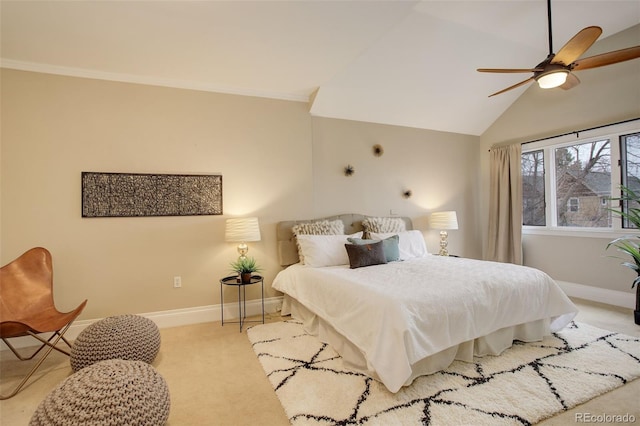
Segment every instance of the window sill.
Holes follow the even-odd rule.
[[[624,229],[617,230],[607,229],[577,228],[561,228],[539,227],[522,227],[522,235],[538,235],[562,237],[594,238],[613,239],[626,235],[633,235],[640,236],[640,230]]]

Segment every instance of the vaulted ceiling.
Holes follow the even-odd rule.
[[[480,135],[527,89],[528,85],[489,99],[488,95],[529,77],[525,74],[480,74],[475,68],[531,68],[548,55],[546,0],[524,1],[313,1],[11,1],[0,1],[2,67],[88,77],[309,102],[312,115]],[[556,0],[552,2],[554,52],[581,29],[594,24],[603,28],[601,39],[640,23],[640,1]]]

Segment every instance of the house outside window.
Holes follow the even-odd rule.
[[[625,185],[640,194],[640,121],[636,120],[579,134],[574,134],[523,145],[522,160],[523,229],[525,233],[569,232],[586,234],[616,231],[629,226],[618,215],[611,214],[610,208],[619,208],[618,202],[611,199],[621,196],[620,185]],[[635,206],[622,206],[626,209]]]
[[[554,149],[555,165],[557,208],[557,226],[564,227],[610,227],[611,214],[606,207],[601,205],[600,197],[611,197],[611,172],[610,141],[606,138],[583,143],[562,146]]]

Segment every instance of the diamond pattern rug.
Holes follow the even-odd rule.
[[[299,322],[292,320],[251,327],[246,333],[292,425],[530,425],[562,412],[640,377],[640,339],[599,329],[582,323],[575,323],[540,342],[528,343],[517,342],[501,355],[477,358],[471,363],[456,361],[444,371],[420,377],[394,395],[379,382],[344,367],[341,358],[332,348],[305,332]]]

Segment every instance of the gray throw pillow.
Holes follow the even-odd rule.
[[[350,264],[350,269],[387,263],[382,245],[382,241],[376,241],[376,242],[365,244],[345,244]]]

